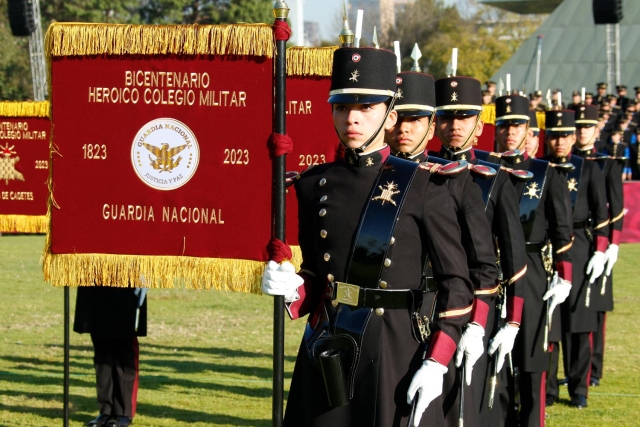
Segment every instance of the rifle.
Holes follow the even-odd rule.
[[[506,290],[500,285],[498,293],[498,297],[496,303],[494,324],[493,331],[493,336],[495,337],[502,327],[503,310],[506,309]],[[497,370],[498,362],[498,353],[497,350],[492,358],[492,373],[490,381],[490,392],[488,405],[489,409],[492,409],[494,402],[496,386],[497,386],[498,368]],[[498,278],[500,283],[502,284],[503,278],[503,272],[501,266],[501,254],[498,246],[497,239],[494,238],[494,244],[496,248],[496,264],[498,268]]]
[[[550,291],[553,275],[553,258],[552,245],[550,241],[549,241],[542,247],[541,256],[546,274],[547,278],[547,291]],[[551,327],[552,318],[552,313],[550,313],[550,297],[546,302],[546,310],[545,321],[544,338],[543,347],[545,352],[548,352],[548,340]]]

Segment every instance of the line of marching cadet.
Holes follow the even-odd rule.
[[[602,377],[606,312],[613,310],[611,269],[617,260],[623,214],[622,170],[626,158],[596,153],[595,144],[599,142],[598,109],[595,105],[575,104],[571,110],[554,109],[546,112],[545,142],[551,155],[534,159],[540,142],[535,110],[529,110],[529,99],[516,95],[496,97],[496,142],[500,152],[481,152],[472,147],[482,131],[482,124],[471,111],[458,110],[449,130],[425,113],[438,107],[452,107],[452,97],[464,104],[477,105],[481,91],[479,81],[466,77],[449,77],[436,80],[416,70],[398,74],[397,81],[403,97],[395,101],[399,119],[395,129],[387,132],[386,141],[396,155],[413,160],[435,162],[465,160],[471,164],[488,166],[507,174],[505,181],[493,177],[492,189],[483,190],[486,213],[492,229],[494,246],[501,269],[500,285],[485,317],[470,322],[458,347],[458,359],[464,351],[467,360],[476,359],[471,384],[477,407],[466,413],[480,414],[478,425],[536,426],[544,424],[545,406],[552,406],[559,397],[558,367],[559,347],[563,347],[565,379],[559,382],[568,386],[571,407],[586,408],[589,386],[598,386]],[[463,348],[464,339],[473,334],[484,339],[481,352],[471,344]],[[442,144],[439,152],[427,151],[434,127]],[[502,352],[490,357],[497,347],[496,339],[508,342]],[[514,184],[515,191],[500,191],[501,181]],[[477,296],[494,290],[476,289]],[[495,209],[499,204],[510,204],[511,208]],[[508,360],[507,369],[502,369],[505,353]],[[476,172],[476,182],[487,178]],[[529,175],[513,173],[528,170]]]
[[[345,148],[345,158],[304,171],[296,181],[303,262],[298,274],[284,258],[273,257],[263,276],[262,289],[267,295],[282,295],[292,319],[310,314],[293,375],[284,422],[287,426],[545,426],[545,406],[553,405],[560,396],[557,378],[561,346],[571,407],[587,408],[588,390],[602,379],[606,312],[613,310],[611,269],[617,260],[623,214],[622,169],[624,158],[597,153],[594,147],[598,140],[598,109],[580,102],[571,108],[546,111],[545,141],[550,154],[540,160],[534,157],[539,145],[536,115],[525,96],[511,95],[496,97],[496,152],[482,152],[473,148],[483,131],[481,83],[476,79],[452,74],[438,80],[420,71],[417,54],[412,71],[396,73],[396,55],[384,49],[354,47],[352,37],[343,37],[343,46],[335,52],[329,101],[337,134]],[[425,206],[415,209],[415,186],[422,185],[422,169],[430,172]],[[399,174],[411,163],[420,165],[412,181]],[[438,152],[428,150],[428,144],[436,133],[443,146]],[[459,272],[460,246],[466,256],[468,271]],[[450,194],[446,199],[430,186],[435,180]],[[420,259],[427,259],[417,281],[408,272],[420,270]],[[466,297],[466,282],[473,285]],[[423,317],[425,307],[433,310]]]

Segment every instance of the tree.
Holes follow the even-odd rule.
[[[29,56],[28,37],[14,37],[11,32],[9,24],[7,7],[8,5],[7,0],[0,0],[0,46],[2,46],[0,57],[0,100],[13,100],[28,99],[33,97]]]

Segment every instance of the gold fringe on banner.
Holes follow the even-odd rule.
[[[543,130],[545,129],[546,116],[544,112],[537,111],[536,114],[537,119],[538,123],[538,127]]]
[[[295,47],[287,48],[287,75],[292,76],[312,76],[329,77],[332,73],[333,53],[338,47],[334,46],[332,47],[317,48]]]
[[[42,260],[45,280],[55,286],[93,286],[97,283],[112,287],[134,287],[165,288],[184,287],[189,289],[208,290],[212,289],[239,292],[261,294],[261,278],[266,262],[235,259],[222,259],[170,256],[145,256],[98,254],[51,254],[48,249],[43,255]],[[299,247],[293,246],[293,263],[298,269],[301,262],[301,253]]]
[[[495,124],[496,119],[495,110],[495,104],[490,104],[488,105],[483,105],[480,119],[486,124],[496,125]]]
[[[49,222],[47,217],[44,215],[39,216],[35,215],[4,215],[0,214],[0,232],[34,233],[47,233]]]
[[[203,25],[128,25],[85,23],[54,23],[49,27],[45,39],[45,49],[47,57],[66,56],[110,55],[241,55],[274,57],[275,41],[272,26],[265,24]]]
[[[13,101],[0,102],[0,117],[36,117],[49,118],[49,107],[50,105],[48,101],[15,102]]]

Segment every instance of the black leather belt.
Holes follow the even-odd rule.
[[[580,229],[584,228],[588,226],[588,222],[586,221],[579,221],[573,223],[573,228],[576,229]]]
[[[416,301],[422,300],[426,292],[431,292],[435,291],[435,281],[431,278],[427,278],[427,285],[426,289],[409,289],[393,290],[369,288],[364,288],[343,282],[330,282],[329,287],[331,294],[331,301],[357,307],[396,309],[412,309],[415,305]]]
[[[529,253],[541,253],[542,249],[544,245],[542,242],[534,243],[536,242],[526,242],[525,246],[526,248],[526,252]]]

